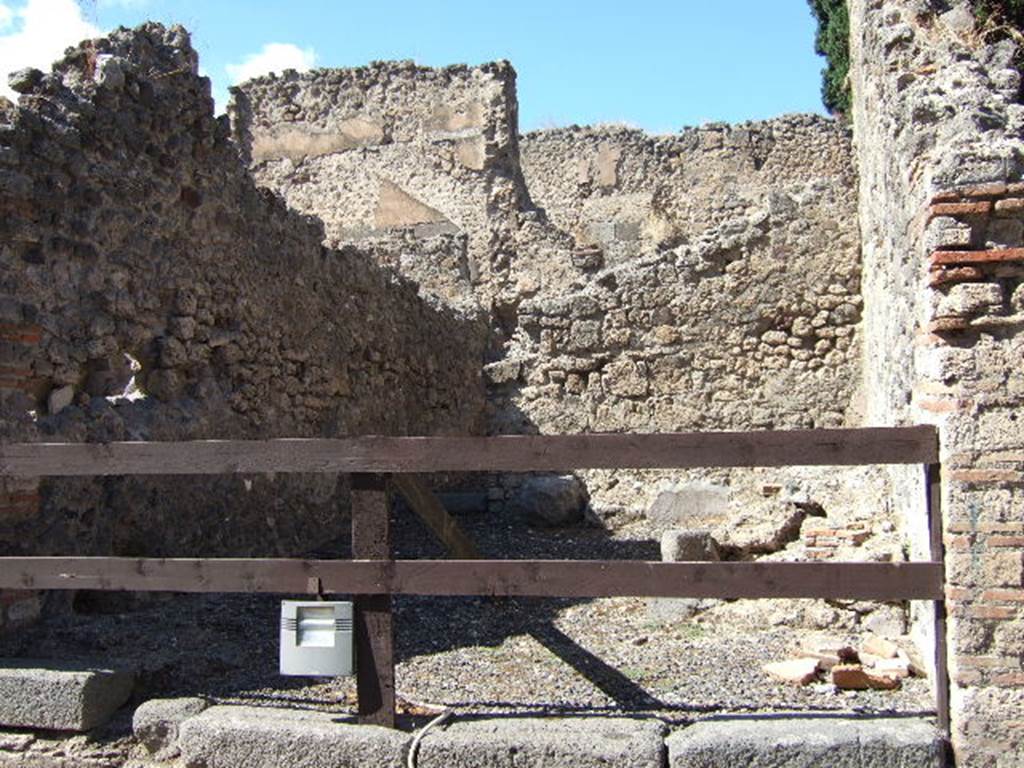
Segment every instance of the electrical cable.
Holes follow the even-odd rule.
[[[407,757],[407,768],[416,768],[416,758],[420,743],[427,733],[433,728],[444,723],[445,721],[454,716],[455,712],[451,709],[446,709],[423,727],[415,736],[410,747]]]

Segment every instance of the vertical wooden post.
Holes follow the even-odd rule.
[[[354,599],[355,617],[354,626],[356,652],[358,717],[359,723],[395,727],[395,700],[392,607],[392,595],[357,595]],[[376,474],[353,474],[352,479],[352,559],[368,559],[391,560],[391,540],[389,514],[384,477]]]
[[[948,657],[947,648],[946,619],[946,606],[944,600],[936,600],[933,605],[934,609],[935,657],[935,683],[937,716],[939,727],[948,738],[950,734],[951,722],[949,699]],[[944,564],[941,469],[941,463],[933,463],[925,465],[926,494],[930,544],[930,555],[933,562]],[[943,570],[943,582],[945,585],[945,570]]]

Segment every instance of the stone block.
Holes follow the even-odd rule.
[[[544,766],[574,768],[659,768],[663,763],[664,727],[659,721],[594,717],[590,718],[509,718],[457,721],[446,727],[429,733],[420,743],[416,763],[419,768],[494,768],[509,766]]]
[[[991,307],[1000,306],[1003,302],[1003,294],[1001,286],[995,283],[962,283],[952,287],[940,303],[936,317],[975,315]]]
[[[691,525],[695,528],[710,528],[717,524],[725,521],[729,510],[728,502],[729,494],[728,488],[709,484],[695,483],[680,487],[675,490],[660,492],[647,512],[647,518],[654,524],[668,528],[677,528]]]
[[[573,524],[582,521],[588,501],[586,489],[579,479],[571,475],[564,476],[546,476],[530,477],[514,492],[509,505],[512,511],[526,520],[529,524],[544,527],[550,527]]]
[[[381,727],[356,725],[335,713],[306,710],[228,705],[216,705],[180,723],[177,745],[185,765],[209,768],[339,768],[402,768],[406,752],[411,744],[411,736],[400,731]]]
[[[48,398],[48,410],[51,415],[59,413],[62,410],[72,404],[74,397],[74,389],[71,385],[67,385],[60,388],[52,390]]]
[[[152,699],[141,704],[134,712],[132,726],[134,735],[149,753],[161,759],[168,759],[178,756],[177,741],[181,723],[207,709],[210,704],[205,700],[196,696],[170,699]]]
[[[708,561],[716,561],[720,559],[719,553],[715,540],[707,530],[693,530],[671,529],[663,532],[660,543],[662,562]]]
[[[134,682],[134,675],[124,670],[83,666],[70,663],[24,659],[2,659],[0,663],[0,725],[14,727],[64,731],[87,731],[103,723],[129,699]]]
[[[942,767],[945,746],[939,733],[931,723],[923,719],[895,718],[813,717],[794,714],[793,716],[737,717],[703,721],[674,733],[667,740],[669,768],[719,768],[723,766],[743,766],[747,768],[927,768]]]

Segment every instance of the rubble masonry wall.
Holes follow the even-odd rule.
[[[414,284],[381,267],[360,248],[328,249],[320,222],[288,210],[281,200],[254,184],[228,135],[227,120],[214,118],[208,80],[197,75],[196,56],[183,29],[151,25],[119,31],[71,50],[49,75],[33,71],[19,75],[20,103],[2,105],[0,216],[0,422],[3,440],[159,440],[480,432],[483,426],[482,358],[487,327],[477,318],[423,299]],[[0,501],[0,546],[6,554],[224,555],[297,555],[336,536],[344,522],[348,488],[335,477],[294,475],[210,478],[117,478],[8,483]],[[5,595],[7,622],[31,618],[39,603],[29,592]]]
[[[945,471],[943,502],[955,748],[961,767],[1017,765],[1023,760],[1020,713],[1024,708],[1024,514],[1024,429],[1019,421],[1024,400],[1024,286],[1024,185],[1024,107],[1020,102],[1020,74],[1013,65],[1014,47],[1010,42],[986,44],[976,30],[968,3],[954,1],[943,14],[917,0],[884,3],[855,0],[850,4],[854,122],[860,180],[860,215],[864,254],[864,326],[866,410],[869,424],[935,423],[940,427]],[[905,519],[923,521],[921,474],[898,474],[893,480]],[[925,533],[918,522],[915,549],[922,551]]]

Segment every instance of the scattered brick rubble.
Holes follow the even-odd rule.
[[[805,685],[824,681],[829,682],[838,690],[892,690],[900,687],[902,680],[912,675],[920,677],[926,676],[923,670],[898,643],[869,633],[861,642],[859,650],[838,642],[818,641],[800,649],[797,658],[765,664],[762,668],[765,673],[784,682]]]

